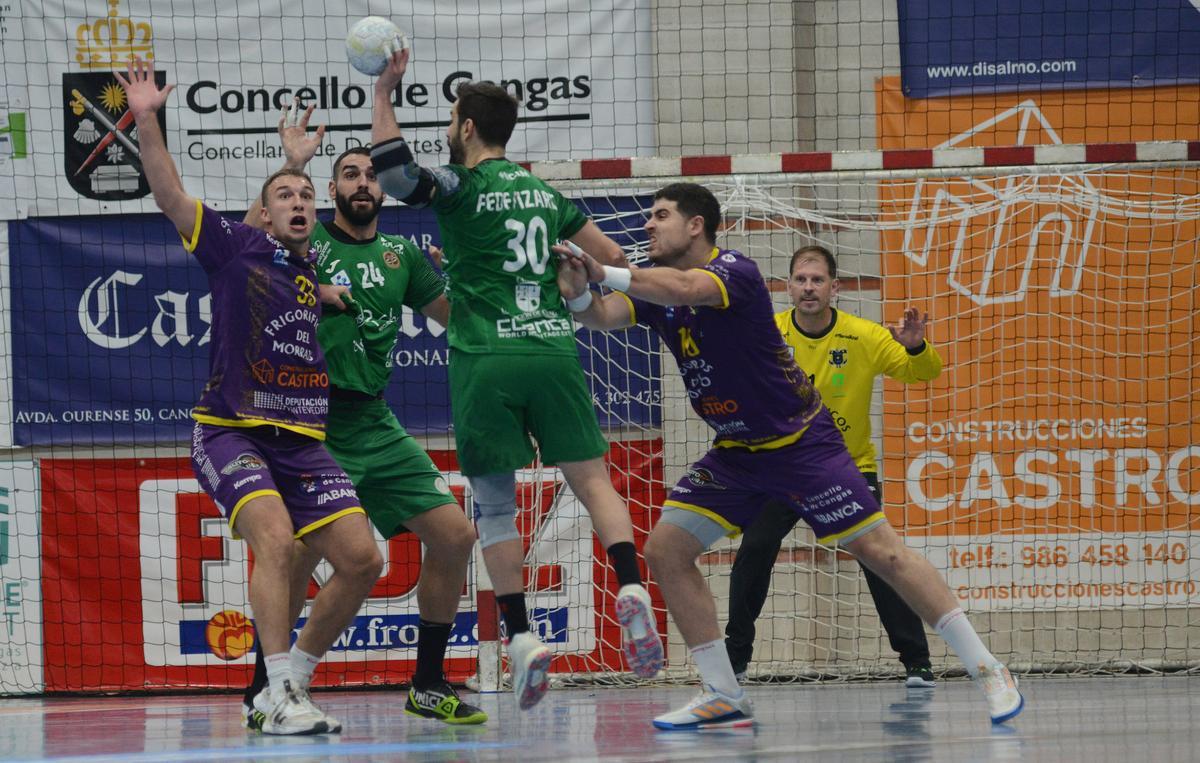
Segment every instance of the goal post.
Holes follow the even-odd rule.
[[[1194,348],[1200,317],[1200,143],[1157,142],[1132,144],[883,151],[534,163],[529,168],[581,203],[602,227],[622,241],[634,262],[645,260],[641,225],[655,189],[682,179],[702,183],[717,195],[725,214],[717,245],[740,250],[758,262],[779,311],[786,307],[789,255],[802,244],[821,243],[838,255],[841,289],[835,307],[875,321],[895,322],[909,304],[931,315],[930,339],[946,361],[942,376],[927,384],[877,383],[871,411],[887,514],[907,542],[937,566],[991,649],[1012,667],[1032,671],[1186,670],[1200,665],[1200,423],[1200,353]],[[749,674],[764,680],[888,676],[902,670],[880,626],[858,564],[846,554],[819,546],[802,522],[783,543]],[[712,435],[691,411],[670,355],[660,347],[662,466],[665,491],[708,448]],[[738,540],[722,541],[700,559],[723,626],[728,612],[728,576]],[[670,629],[666,680],[696,677],[678,632]],[[934,637],[930,638],[935,670],[957,670],[953,655]]]

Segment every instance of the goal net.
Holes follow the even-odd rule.
[[[935,564],[995,655],[1022,670],[1095,671],[1194,669],[1200,662],[1200,526],[1200,358],[1194,341],[1200,326],[1200,173],[1186,162],[821,173],[708,174],[693,178],[716,192],[726,214],[718,245],[747,253],[759,264],[780,311],[790,306],[786,289],[790,256],[799,246],[817,242],[837,253],[841,281],[837,309],[892,324],[909,304],[931,315],[930,339],[946,363],[941,377],[927,384],[877,383],[871,410],[886,512],[907,543]],[[846,678],[894,674],[902,669],[889,646],[857,562],[817,543],[802,522],[783,543],[748,674],[761,679]],[[666,490],[708,449],[712,435],[691,410],[669,353],[652,343],[661,363],[661,428],[631,420],[616,431],[641,440],[659,437]],[[631,260],[642,260],[639,231],[654,190],[681,177],[656,176],[557,181],[560,188],[581,199],[604,228],[633,238]],[[728,577],[739,539],[721,542],[700,559],[723,627],[729,610]],[[668,678],[695,677],[680,635],[670,629]],[[935,671],[959,667],[940,639],[930,635]],[[545,175],[587,175],[586,164],[534,166]],[[594,174],[633,174],[634,168],[597,164]]]

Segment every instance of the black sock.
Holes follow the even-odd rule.
[[[418,635],[416,669],[412,681],[413,689],[424,689],[443,680],[443,665],[447,644],[452,628],[451,623],[433,623],[420,618]]]
[[[641,578],[638,566],[636,548],[632,542],[618,542],[608,547],[607,552],[610,563],[617,576],[618,582],[621,586],[641,583]]]
[[[244,697],[244,702],[252,706],[254,698],[265,688],[268,682],[264,656],[261,648],[256,649],[255,669],[251,684],[246,690]]]
[[[496,596],[496,601],[505,624],[508,639],[520,633],[529,631],[529,626],[524,592]]]

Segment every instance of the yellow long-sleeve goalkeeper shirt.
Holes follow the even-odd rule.
[[[834,310],[831,325],[819,336],[808,336],[796,325],[793,308],[775,314],[776,322],[801,369],[809,375],[844,436],[849,451],[861,472],[877,473],[876,451],[871,438],[870,406],[875,377],[882,374],[905,383],[929,381],[937,377],[942,369],[942,358],[927,340],[918,354],[912,354],[893,338],[887,328],[854,315]]]

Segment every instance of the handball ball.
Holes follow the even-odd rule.
[[[394,49],[402,49],[407,47],[407,40],[403,32],[388,19],[375,16],[368,16],[355,23],[349,30],[346,40],[347,57],[351,65],[358,71],[371,76],[378,75],[385,70],[389,57]]]

